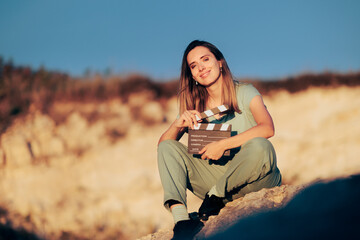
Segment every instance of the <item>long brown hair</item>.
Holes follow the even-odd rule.
[[[205,87],[200,84],[196,85],[191,73],[191,70],[187,62],[187,56],[190,51],[196,47],[201,46],[208,48],[210,52],[212,52],[216,59],[222,63],[222,71],[221,73],[223,78],[222,93],[222,103],[229,105],[231,111],[241,112],[238,106],[236,95],[235,87],[235,83],[233,77],[225,59],[223,55],[217,47],[210,43],[205,41],[193,40],[187,47],[184,52],[181,69],[180,84],[179,98],[180,104],[180,115],[187,110],[196,110],[202,112],[206,110],[206,103],[208,99],[208,93]]]

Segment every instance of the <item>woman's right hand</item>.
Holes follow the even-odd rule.
[[[198,121],[196,119],[196,114],[201,120],[201,116],[199,112],[195,110],[190,110],[186,111],[181,115],[179,119],[176,120],[174,125],[179,128],[189,127],[188,128],[194,129],[194,125],[198,126],[197,125]]]
[[[200,118],[201,118],[201,116],[199,112],[195,110],[188,110],[190,111],[185,111],[179,118],[174,121],[171,125],[162,135],[159,140],[158,144],[163,141],[169,139],[179,140],[185,132],[185,128],[187,127],[191,129],[194,129],[194,125],[197,124],[196,115]]]

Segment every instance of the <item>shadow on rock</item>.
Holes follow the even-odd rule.
[[[21,228],[17,229],[17,228],[13,226],[13,222],[9,219],[9,213],[4,207],[3,209],[0,205],[0,240],[41,240],[41,238],[40,238],[34,234],[27,231]]]
[[[349,239],[360,234],[360,208],[359,204],[360,194],[360,175],[356,175],[351,177],[328,182],[317,183],[307,188],[294,197],[285,207],[274,211],[263,213],[239,220],[237,223],[225,231],[215,235],[209,239],[247,239]]]
[[[1,224],[0,225],[0,240],[11,240],[9,239],[17,240],[41,240],[41,238],[40,238],[35,235],[31,233],[29,233],[24,230],[16,230],[8,226]]]

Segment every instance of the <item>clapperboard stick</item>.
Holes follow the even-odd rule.
[[[230,126],[229,124],[218,124],[208,123],[204,124],[202,123],[198,123],[196,127],[194,124],[194,129],[197,130],[210,130],[225,131],[229,130]],[[200,113],[201,118],[200,118],[196,115],[197,122],[198,121],[213,116],[217,114],[225,112],[229,110],[229,106],[227,105],[222,105],[212,109],[204,111],[205,112]]]
[[[217,107],[216,107],[212,109],[204,111],[205,112],[200,113],[201,117],[200,119],[196,114],[196,120],[199,121],[206,118],[213,116],[219,113],[225,112],[230,109],[228,105],[222,105]]]

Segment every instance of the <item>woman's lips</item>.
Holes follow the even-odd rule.
[[[201,78],[205,78],[209,75],[210,71],[210,70],[200,75]]]

